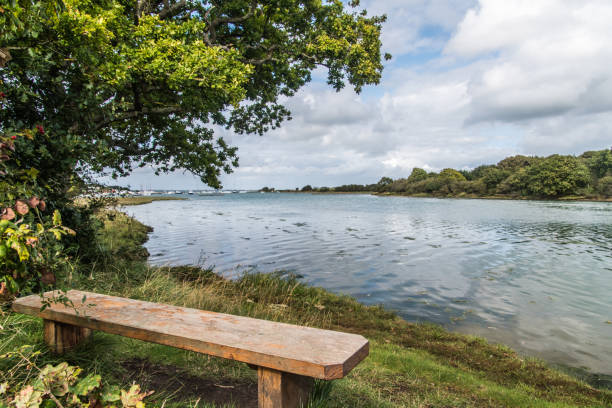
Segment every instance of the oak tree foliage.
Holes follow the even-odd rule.
[[[135,166],[153,165],[161,172],[186,168],[211,186],[218,187],[220,171],[230,172],[237,163],[237,151],[214,133],[214,128],[223,127],[235,132],[263,134],[291,116],[283,103],[309,81],[314,69],[326,69],[328,84],[338,90],[349,84],[358,92],[366,85],[379,83],[382,70],[380,31],[386,17],[368,16],[354,0],[347,5],[338,0],[275,0],[267,1],[233,0],[218,1],[200,0],[0,0],[0,91],[7,95],[0,112],[0,132],[43,124],[50,139],[35,147],[23,160],[31,160],[48,173],[71,178],[71,169],[98,172],[109,168],[115,176],[128,174]]]

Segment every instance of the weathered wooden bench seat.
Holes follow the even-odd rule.
[[[342,378],[369,354],[368,340],[359,335],[305,327],[250,318],[72,290],[66,293],[74,306],[55,304],[41,311],[42,299],[38,294],[17,299],[13,304],[13,311],[41,317],[44,321],[44,340],[55,352],[62,353],[90,335],[92,330],[96,330],[243,362],[258,368],[259,408],[299,407],[301,403],[305,403],[311,390],[314,378],[329,380]],[[49,291],[45,297],[53,295]]]

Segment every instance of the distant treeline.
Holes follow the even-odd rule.
[[[611,150],[589,151],[577,156],[555,154],[547,157],[517,155],[506,158],[494,165],[482,165],[470,170],[458,170],[447,168],[439,172],[428,172],[420,168],[414,168],[408,177],[395,180],[385,176],[376,184],[361,185],[355,184],[334,187],[313,187],[309,185],[304,186],[300,191],[327,192],[369,192],[450,197],[475,196],[479,197],[492,196],[501,196],[513,198],[529,197],[534,198],[555,198],[573,196],[589,198],[612,198],[612,148]]]

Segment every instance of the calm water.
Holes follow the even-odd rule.
[[[567,203],[475,200],[447,200],[356,195],[262,194],[254,193],[207,197],[190,196],[189,201],[168,201],[127,208],[129,213],[154,228],[147,246],[154,264],[198,264],[215,265],[218,272],[231,275],[252,267],[264,272],[282,269],[300,274],[306,282],[350,295],[367,304],[382,303],[412,321],[432,321],[454,330],[478,334],[556,363],[587,368],[594,372],[612,374],[612,324],[606,323],[612,320],[612,203]]]

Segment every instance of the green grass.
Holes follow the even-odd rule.
[[[66,275],[63,280],[64,286],[114,295],[361,334],[371,341],[370,356],[344,379],[317,385],[318,398],[310,408],[333,407],[599,407],[612,406],[612,392],[592,387],[537,360],[522,357],[507,347],[489,344],[483,339],[449,332],[435,325],[409,323],[381,307],[364,306],[351,298],[301,284],[297,279],[279,274],[250,274],[233,281],[223,279],[209,270],[195,267],[153,268],[133,255],[146,231],[145,226],[114,212],[105,222],[104,246],[114,260],[101,263],[81,274]],[[66,360],[91,372],[99,373],[110,383],[128,385],[134,381],[155,392],[147,401],[150,406],[181,407],[241,406],[256,390],[256,373],[244,364],[97,332],[93,340],[64,356],[53,356],[41,342],[42,325],[39,319],[6,312],[0,319],[0,354],[26,344],[31,344],[43,353],[37,357],[39,365],[49,362],[55,363]],[[0,359],[0,372],[7,372],[13,362]],[[21,370],[11,381],[23,381],[28,370]]]

